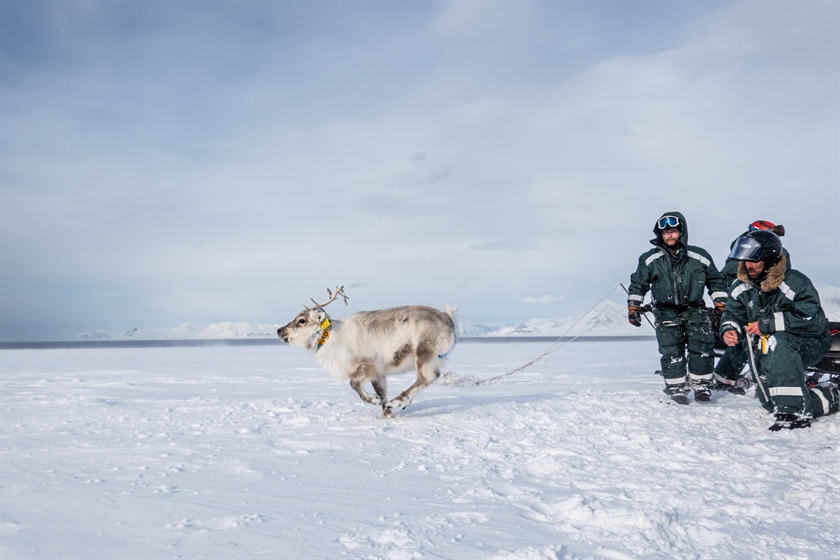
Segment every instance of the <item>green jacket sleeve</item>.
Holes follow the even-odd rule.
[[[645,297],[649,290],[651,281],[651,273],[649,265],[646,261],[648,254],[647,252],[639,257],[637,268],[635,272],[631,274],[630,281],[630,285],[628,289],[628,305],[642,306]]]
[[[771,312],[760,312],[757,318],[761,332],[768,334],[782,331],[801,336],[813,336],[821,334],[824,330],[826,325],[826,319],[820,303],[818,292],[807,277],[795,271],[788,271],[785,281],[779,287],[778,301]]]
[[[710,256],[709,258],[710,262],[707,268],[706,273],[706,285],[710,296],[714,303],[726,302],[728,298],[728,287],[726,278],[716,267]]]

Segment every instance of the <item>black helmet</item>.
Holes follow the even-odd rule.
[[[782,255],[782,243],[778,236],[773,232],[766,230],[755,230],[747,233],[739,237],[735,242],[728,258],[740,261],[764,262],[765,269],[769,269],[779,261]]]

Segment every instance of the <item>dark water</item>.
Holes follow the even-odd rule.
[[[4,342],[0,342],[0,350],[20,350],[114,348],[155,348],[178,347],[239,346],[279,346],[286,345],[281,340],[272,338],[263,338],[251,339],[238,339],[173,340],[90,340],[68,341]],[[458,343],[547,343],[572,341],[577,342],[592,342],[646,340],[654,340],[653,336],[612,336],[566,337],[535,336],[530,337],[463,337],[458,339]]]

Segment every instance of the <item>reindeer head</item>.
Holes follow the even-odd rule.
[[[322,345],[328,336],[330,324],[328,315],[323,308],[342,296],[346,305],[348,298],[343,291],[343,286],[336,288],[335,293],[328,289],[329,299],[323,303],[319,303],[312,299],[314,306],[304,306],[304,310],[299,313],[292,321],[277,330],[278,336],[284,341],[292,345],[304,347],[308,349],[316,349]]]

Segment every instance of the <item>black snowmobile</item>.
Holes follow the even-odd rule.
[[[831,335],[831,345],[827,354],[816,364],[807,368],[806,377],[809,385],[818,383],[824,375],[840,377],[840,322],[829,322],[829,327]]]

